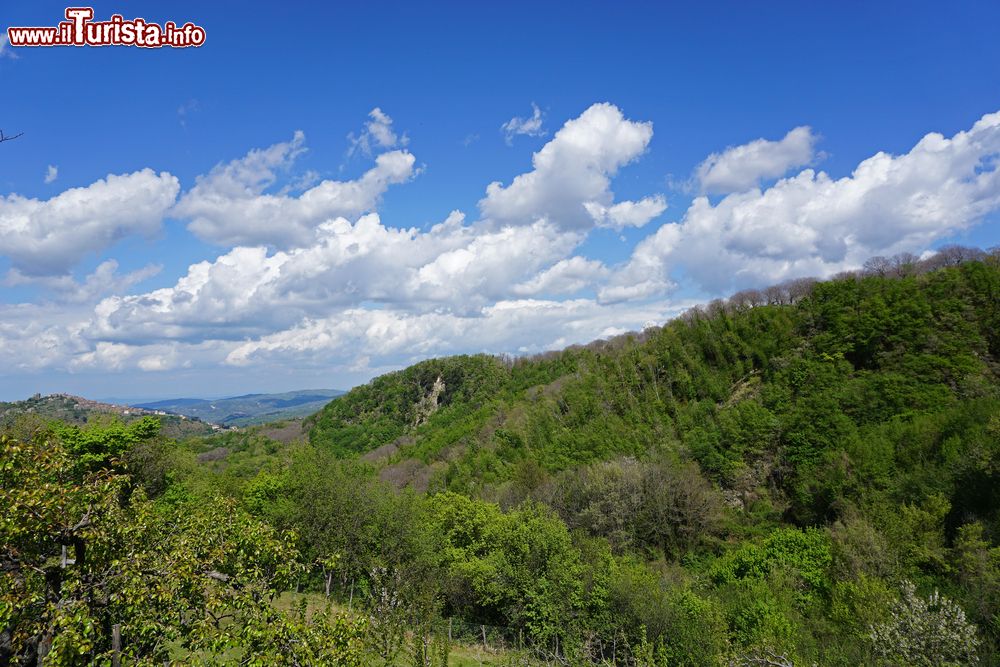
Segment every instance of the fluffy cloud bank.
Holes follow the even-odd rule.
[[[620,230],[626,227],[641,227],[660,215],[667,209],[666,199],[661,195],[656,195],[637,201],[625,201],[609,206],[605,206],[595,201],[585,202],[584,206],[599,227],[608,227]]]
[[[1000,111],[949,138],[932,132],[902,156],[877,153],[840,178],[808,168],[783,178],[786,171],[815,160],[815,135],[806,127],[795,128],[779,141],[756,140],[709,157],[696,171],[706,192],[726,193],[721,197],[698,196],[672,221],[652,226],[668,207],[662,194],[617,202],[612,184],[619,171],[651,149],[652,124],[628,119],[617,107],[602,102],[565,123],[531,159],[531,168],[506,184],[489,183],[476,220],[457,210],[430,229],[390,225],[376,209],[388,188],[415,177],[415,160],[383,111],[374,109],[364,131],[374,165],[357,179],[290,188],[296,158],[306,150],[303,134],[213,168],[181,196],[176,178],[146,170],[67,191],[45,202],[10,195],[0,201],[0,251],[12,263],[5,284],[47,288],[48,302],[0,306],[0,366],[18,373],[46,367],[78,372],[137,369],[152,372],[186,368],[338,368],[360,374],[412,362],[424,356],[473,351],[537,352],[660,323],[702,297],[805,275],[822,276],[860,265],[869,255],[926,250],[931,243],[972,226],[1000,207]],[[79,281],[66,274],[85,254],[99,252],[123,234],[152,234],[166,214],[180,219],[195,236],[226,247],[217,256],[192,264],[172,285],[130,294],[157,266],[122,274],[110,258]],[[620,230],[653,227],[622,264],[609,265],[583,252],[595,227]]]
[[[707,197],[696,197],[680,222],[667,224],[638,244],[629,262],[618,270],[600,294],[607,301],[650,296],[670,289],[670,274],[679,267],[708,293],[719,293],[740,286],[753,286],[805,275],[824,277],[848,268],[858,268],[868,256],[927,250],[931,243],[977,224],[985,215],[1000,208],[1000,112],[984,116],[969,129],[947,138],[937,133],[926,134],[908,153],[896,156],[880,152],[861,162],[849,177],[837,178],[808,168],[769,187],[730,194],[713,205]]]
[[[271,253],[264,247],[237,247],[215,260],[194,264],[175,286],[139,295],[107,297],[97,306],[91,336],[98,339],[125,342],[160,340],[237,340],[287,328],[304,319],[365,303],[405,310],[473,313],[508,294],[511,286],[530,278],[567,255],[583,237],[562,232],[542,221],[531,226],[486,230],[463,225],[459,216],[423,234],[414,229],[398,229],[384,226],[377,214],[367,214],[353,223],[342,217],[320,225],[309,247]],[[537,293],[550,284],[538,284]]]
[[[39,276],[64,274],[87,255],[101,251],[127,235],[137,234],[149,236],[158,231],[164,217],[176,199],[180,187],[177,178],[167,173],[156,174],[149,168],[131,174],[111,175],[86,187],[72,188],[48,200],[29,199],[15,194],[0,198],[0,255],[8,258],[15,269],[24,275]]]
[[[191,219],[189,230],[203,240],[226,246],[264,244],[284,248],[299,247],[310,243],[317,225],[339,216],[353,217],[373,209],[390,185],[402,183],[414,176],[415,157],[403,149],[377,155],[375,166],[353,181],[325,180],[298,195],[265,192],[276,182],[279,171],[287,170],[304,150],[304,134],[297,131],[291,141],[273,145],[266,150],[252,150],[244,157],[216,167],[207,175],[199,178],[195,186],[183,195],[173,211],[176,216]]]
[[[494,181],[487,188],[486,197],[479,202],[483,217],[499,225],[523,225],[545,220],[565,229],[585,230],[595,225],[595,217],[602,218],[613,204],[613,194],[610,188],[611,180],[620,168],[639,158],[646,150],[653,135],[652,124],[627,120],[619,109],[611,104],[594,104],[578,118],[568,121],[543,148],[532,156],[533,170],[515,177],[508,187]],[[618,219],[628,219],[629,215],[621,211]],[[649,202],[637,205],[649,209]],[[642,216],[633,216],[634,221]]]
[[[501,301],[484,308],[474,318],[445,313],[412,313],[388,310],[350,309],[330,317],[304,320],[295,327],[234,346],[226,358],[226,364],[237,365],[277,360],[310,361],[318,356],[335,357],[345,350],[363,346],[367,354],[384,359],[403,359],[410,363],[426,356],[455,353],[457,341],[463,341],[464,349],[536,353],[660,323],[681,310],[678,306],[650,305],[640,308],[606,308],[589,299],[555,300],[514,299]]]
[[[728,148],[721,153],[713,153],[695,169],[695,175],[702,193],[721,194],[747,190],[758,186],[762,181],[783,176],[791,169],[809,164],[815,159],[814,146],[817,139],[809,127],[802,126],[790,130],[784,138],[778,141],[759,139],[743,145]]]

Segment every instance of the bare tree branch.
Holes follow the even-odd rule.
[[[4,136],[2,129],[0,129],[0,143],[13,140],[21,137],[24,133],[22,132],[12,136]]]

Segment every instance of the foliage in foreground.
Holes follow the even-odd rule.
[[[241,510],[232,500],[217,498],[210,503],[158,505],[148,500],[127,475],[115,470],[117,447],[137,444],[156,424],[147,423],[145,428],[123,430],[118,426],[73,434],[63,431],[63,439],[45,431],[27,441],[0,436],[0,565],[0,626],[3,630],[0,663],[68,665],[102,663],[112,659],[114,628],[121,634],[119,657],[127,664],[157,664],[183,653],[192,662],[213,662],[213,656],[234,652],[242,664],[328,664],[361,665],[358,646],[363,627],[354,621],[327,613],[306,619],[304,615],[279,613],[270,603],[277,593],[288,588],[299,573],[293,541]],[[98,441],[110,446],[101,452]]]

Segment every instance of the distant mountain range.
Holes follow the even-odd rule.
[[[310,415],[321,409],[334,398],[346,393],[340,390],[320,389],[309,389],[275,394],[250,394],[227,398],[215,399],[182,398],[134,404],[136,408],[196,418],[206,422],[227,426],[245,426]]]

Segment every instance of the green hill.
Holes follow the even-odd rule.
[[[73,425],[82,425],[95,421],[119,419],[129,423],[146,416],[155,416],[161,423],[162,432],[169,437],[181,439],[212,434],[219,428],[195,418],[131,406],[100,402],[67,394],[44,395],[37,395],[21,401],[0,402],[0,427],[8,427],[25,418],[46,422],[58,421]]]
[[[903,472],[883,457],[906,453],[900,428],[944,428],[940,423],[995,400],[1000,354],[1000,291],[996,264],[975,263],[899,278],[855,277],[791,289],[752,306],[743,295],[696,310],[665,326],[530,359],[508,360],[481,355],[429,360],[354,389],[307,420],[312,443],[340,455],[363,454],[390,469],[387,478],[404,468],[433,487],[465,491],[475,487],[501,488],[533,465],[549,473],[612,458],[664,451],[696,461],[704,474],[727,491],[747,493],[748,475],[763,484],[773,483],[803,522],[832,517],[835,492],[819,493],[817,475],[845,464],[843,457],[857,457],[850,478],[860,475],[859,466],[880,466],[878,473]]]
[[[871,262],[868,270],[824,282],[799,281],[759,292],[747,291],[691,311],[664,326],[529,359],[465,356],[426,361],[354,389],[306,421],[314,448],[372,464],[383,482],[436,494],[449,491],[516,510],[538,502],[555,512],[587,555],[591,538],[610,545],[613,552],[660,562],[667,591],[687,588],[698,596],[700,633],[746,651],[744,665],[778,645],[805,664],[902,664],[934,651],[944,663],[967,664],[974,645],[983,664],[1000,664],[1000,320],[1000,263],[997,255],[955,250],[932,263]],[[696,651],[683,634],[676,602],[637,602],[622,588],[625,623],[658,627],[667,651]],[[904,627],[925,623],[952,624],[950,649],[908,634]],[[960,602],[935,603],[936,590]],[[966,613],[979,630],[962,627]]]
[[[798,281],[710,303],[660,327],[530,358],[471,355],[429,360],[380,377],[335,399],[311,417],[184,439],[146,438],[147,424],[54,429],[25,443],[5,434],[0,509],[14,518],[7,595],[20,613],[12,622],[40,636],[41,609],[74,609],[65,627],[98,628],[105,653],[110,645],[106,629],[124,617],[123,635],[145,628],[144,654],[168,660],[172,641],[219,665],[243,655],[272,665],[289,646],[297,664],[426,664],[454,639],[481,645],[485,664],[663,667],[670,665],[997,665],[1000,657],[1000,254],[952,250],[925,262],[870,262],[866,271],[823,282]],[[59,549],[80,525],[94,544],[91,574],[55,597],[50,583],[62,568]],[[294,589],[312,597],[313,611],[275,607],[278,593]],[[89,524],[92,506],[124,519]],[[33,569],[20,567],[22,554],[35,554]],[[125,601],[108,608],[111,591]]]

